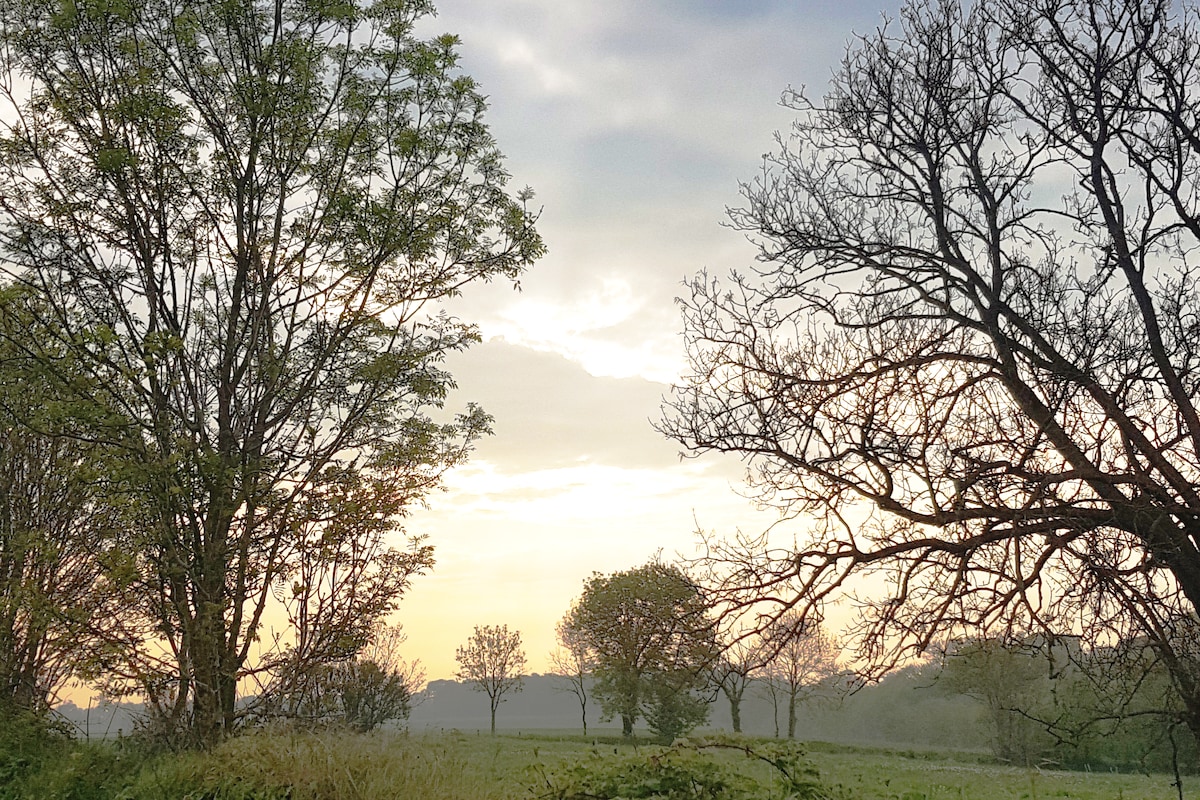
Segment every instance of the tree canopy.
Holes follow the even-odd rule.
[[[1038,630],[1083,634],[1093,641],[1148,636],[1185,701],[1189,726],[1200,731],[1200,664],[1195,621],[1200,592],[1200,292],[1200,168],[1200,41],[1197,8],[1161,0],[918,1],[907,4],[897,20],[854,42],[822,101],[788,90],[783,100],[798,116],[730,219],[761,248],[757,266],[724,279],[698,275],[682,303],[691,365],[662,426],[690,450],[739,453],[748,461],[750,485],[791,519],[814,520],[794,549],[749,535],[717,549],[725,601],[742,608],[769,598],[768,618],[818,605],[866,574],[882,575],[857,630],[864,657],[883,668],[955,630]]]
[[[704,672],[717,658],[715,632],[701,589],[678,568],[655,561],[637,568],[608,575],[595,574],[585,582],[584,592],[565,617],[562,628],[590,651],[595,677],[593,694],[608,717],[621,717],[624,736],[632,736],[634,723],[643,715],[662,738],[671,739],[707,718],[707,703],[694,694],[705,682]]]
[[[137,522],[127,570],[128,606],[98,668],[113,692],[141,691],[169,723],[198,741],[211,741],[236,725],[238,681],[295,665],[337,662],[349,656],[433,557],[426,544],[395,548],[400,519],[488,429],[488,416],[473,406],[448,423],[429,418],[453,383],[441,360],[477,339],[474,327],[447,314],[443,302],[474,281],[514,280],[543,249],[523,200],[509,196],[501,156],[483,120],[486,103],[475,83],[457,69],[456,37],[417,38],[413,26],[433,9],[425,0],[330,3],[301,0],[67,0],[0,1],[0,260],[7,275],[43,297],[47,324],[86,372],[90,392],[118,411],[123,425],[90,433],[119,448]],[[284,605],[292,628],[269,647],[263,616],[271,605]]]

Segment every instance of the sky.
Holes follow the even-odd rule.
[[[721,534],[762,530],[776,519],[741,495],[744,466],[734,458],[680,459],[680,448],[652,429],[671,384],[685,369],[681,320],[674,298],[683,292],[683,281],[703,269],[718,275],[753,264],[755,250],[740,233],[723,226],[726,208],[739,205],[739,181],[753,179],[778,130],[786,133],[793,114],[778,103],[789,85],[821,97],[854,32],[871,32],[900,5],[888,0],[440,0],[438,16],[421,25],[421,32],[460,35],[462,69],[476,79],[490,102],[488,122],[506,157],[513,190],[530,185],[549,253],[523,277],[520,289],[494,284],[470,289],[449,310],[479,325],[484,342],[447,363],[459,386],[447,407],[478,401],[495,419],[494,432],[406,522],[407,533],[428,535],[438,562],[432,573],[416,579],[394,619],[409,633],[403,656],[420,659],[430,680],[454,676],[454,652],[478,625],[506,625],[521,632],[531,672],[546,672],[556,626],[593,572],[609,573],[640,566],[660,552],[667,561],[696,554],[697,530]]]

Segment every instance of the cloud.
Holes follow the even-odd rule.
[[[632,468],[665,466],[676,462],[678,448],[653,430],[650,421],[659,419],[660,400],[669,387],[639,378],[601,378],[590,374],[577,364],[555,353],[539,352],[500,340],[485,342],[453,357],[447,365],[460,386],[450,399],[450,409],[469,401],[480,403],[495,419],[495,435],[479,443],[477,458],[488,462],[504,473],[550,470],[587,464]]]
[[[523,280],[519,296],[500,287],[470,288],[451,310],[479,323],[485,336],[561,354],[595,375],[634,376],[670,382],[683,367],[679,315],[673,301],[684,278],[705,267],[719,273],[753,263],[756,252],[738,232],[721,227],[725,207],[740,204],[738,182],[756,175],[762,153],[771,149],[773,132],[789,125],[794,113],[778,106],[779,93],[791,83],[823,87],[852,30],[872,27],[879,20],[875,2],[812,2],[695,0],[574,0],[441,0],[439,17],[425,28],[461,32],[463,68],[480,81],[490,100],[489,120],[517,186],[532,184],[544,213],[538,226],[551,251]]]

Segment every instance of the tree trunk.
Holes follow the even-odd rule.
[[[490,732],[494,737],[496,730],[496,706],[494,703],[491,708],[490,721]]]
[[[735,700],[733,697],[730,697],[730,707],[733,730],[736,733],[742,733],[740,711],[740,697]]]
[[[796,693],[789,693],[788,706],[788,729],[787,734],[789,739],[795,739],[796,719]]]
[[[221,737],[221,721],[215,653],[209,642],[194,641],[192,652],[192,685],[193,696],[192,719],[192,731],[197,743],[206,746],[217,743]]]
[[[625,738],[631,738],[633,734],[633,728],[634,720],[631,715],[623,714],[621,715],[622,723],[622,733]]]

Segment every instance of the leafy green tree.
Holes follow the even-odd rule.
[[[1200,734],[1200,663],[1196,618],[1200,602],[1200,298],[1196,249],[1200,242],[1200,31],[1195,4],[1164,0],[909,0],[895,22],[855,41],[822,99],[789,90],[783,98],[797,118],[731,217],[761,248],[754,269],[722,279],[697,275],[682,306],[691,366],[663,427],[691,451],[735,453],[748,461],[752,485],[787,518],[815,521],[793,548],[773,547],[767,536],[714,544],[713,557],[730,567],[722,599],[754,614],[753,603],[811,606],[841,592],[869,572],[881,590],[864,598],[861,651],[876,673],[918,653],[940,638],[1002,622],[1013,629],[1081,634],[1098,646],[1141,636],[1152,640],[1181,695],[1188,726]]]
[[[459,664],[458,678],[471,684],[473,689],[486,693],[490,702],[490,730],[494,736],[496,728],[496,712],[506,693],[521,691],[526,659],[518,631],[509,631],[506,625],[494,626],[476,626],[467,643],[456,650],[456,659]]]
[[[565,626],[593,652],[596,680],[593,693],[608,717],[620,716],[624,736],[632,736],[636,720],[644,715],[662,738],[672,738],[705,720],[708,705],[695,695],[706,683],[704,672],[718,657],[714,628],[700,589],[679,568],[655,561],[634,569],[606,576],[596,573],[585,582],[583,594],[566,616]]]
[[[452,382],[442,358],[478,339],[475,328],[446,314],[442,303],[473,282],[516,279],[543,248],[523,201],[508,196],[500,154],[483,121],[485,99],[471,79],[458,72],[455,36],[418,40],[413,26],[433,9],[426,0],[385,0],[330,3],[301,0],[0,0],[0,121],[0,252],[9,274],[42,296],[52,329],[93,381],[90,390],[121,411],[133,426],[113,441],[125,450],[123,477],[141,496],[124,635],[98,667],[112,692],[141,691],[165,720],[195,742],[213,742],[237,725],[239,681],[296,662],[325,663],[352,654],[430,557],[421,547],[392,550],[400,519],[488,429],[488,417],[472,406],[451,423],[434,423],[426,412],[441,405]],[[266,609],[286,605],[295,628],[259,661]]]

